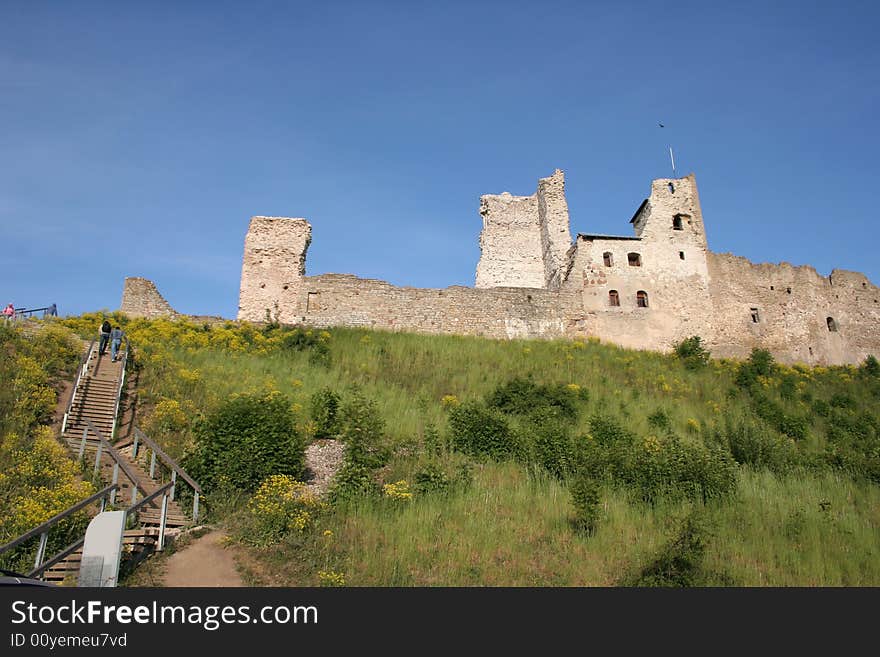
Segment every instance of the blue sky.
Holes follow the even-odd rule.
[[[472,285],[479,252],[479,195],[489,193],[532,194],[539,177],[564,169],[573,232],[629,234],[629,216],[649,192],[651,178],[670,176],[667,142],[675,148],[677,172],[696,172],[710,248],[762,261],[812,265],[825,276],[834,268],[861,271],[880,284],[875,231],[880,70],[879,3],[690,2],[407,2],[0,2],[0,234],[4,263],[0,277],[0,302],[33,307],[56,302],[62,314],[119,307],[124,276],[147,276],[180,312],[235,317],[244,237],[251,215],[305,216],[314,226],[306,273],[341,272],[422,287]]]

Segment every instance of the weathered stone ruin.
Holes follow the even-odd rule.
[[[305,262],[312,228],[306,219],[253,216],[245,240],[238,319],[259,322],[277,318],[280,322],[313,326],[358,326],[390,330],[475,335],[499,338],[598,338],[627,347],[665,351],[682,338],[699,334],[716,357],[745,357],[754,346],[767,348],[783,361],[830,364],[855,363],[880,350],[880,290],[859,273],[835,270],[826,278],[808,266],[754,264],[741,257],[709,251],[695,177],[653,180],[651,192],[632,216],[633,236],[578,234],[572,241],[562,170],[540,180],[533,196],[484,195],[479,205],[483,223],[475,288],[456,286],[440,289],[397,287],[382,281],[341,274],[305,275]],[[151,316],[174,313],[152,284],[144,279],[126,279],[122,310],[132,315]]]

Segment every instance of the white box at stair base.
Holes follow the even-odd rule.
[[[78,587],[116,587],[121,555],[126,515],[125,511],[101,512],[91,520],[87,529],[84,542],[78,582]]]

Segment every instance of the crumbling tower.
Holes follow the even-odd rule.
[[[514,196],[506,192],[499,195],[485,195],[481,197],[480,212],[483,218],[483,227],[480,238],[481,257],[477,267],[475,288],[520,287],[550,289],[558,288],[571,242],[568,208],[564,193],[564,173],[558,168],[551,177],[539,179],[537,192],[530,196]]]
[[[305,219],[297,218],[254,216],[251,220],[245,239],[238,319],[252,321],[278,320],[282,322],[294,323],[299,313],[299,301],[305,269],[306,252],[311,240],[311,226]]]

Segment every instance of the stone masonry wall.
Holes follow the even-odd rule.
[[[296,305],[305,271],[306,253],[311,240],[311,226],[305,219],[295,218],[255,216],[251,220],[245,240],[238,318],[250,321],[265,321],[267,309],[271,318],[283,322],[293,322],[298,314]]]
[[[754,264],[742,257],[714,253],[709,255],[714,333],[710,346],[716,356],[745,357],[754,346],[769,349],[779,360],[815,364],[859,363],[869,354],[880,354],[880,290],[861,274],[836,270],[827,278],[819,275],[812,267],[781,264]],[[835,331],[829,330],[828,317],[833,319]],[[757,309],[758,321],[752,320],[753,309]]]
[[[561,277],[566,265],[568,252],[572,245],[568,208],[564,190],[564,173],[557,168],[552,176],[539,180],[536,196],[543,259],[545,267],[545,288],[557,288],[561,283]]]
[[[122,299],[120,310],[131,317],[143,317],[152,318],[164,316],[174,316],[178,314],[162,296],[153,282],[147,279],[138,277],[127,277],[124,282]]]
[[[559,272],[564,268],[571,243],[568,209],[564,194],[564,173],[557,169],[552,176],[539,180],[537,193],[528,197],[514,196],[506,192],[499,195],[485,195],[481,197],[480,213],[484,219],[480,239],[481,257],[477,266],[475,288],[509,287],[547,288],[558,287],[560,281]]]
[[[541,243],[541,233],[538,221],[536,196],[518,197],[505,192],[499,195],[485,195],[481,197],[480,213],[483,219],[483,227],[480,237],[481,256],[476,269],[475,288],[490,288],[503,286],[537,288],[545,287],[546,274]]]
[[[576,312],[571,305],[577,300],[553,291],[523,288],[509,288],[479,289],[457,286],[440,289],[397,287],[382,281],[338,274],[325,274],[304,279],[298,307],[303,311],[298,321],[315,326],[354,326],[425,333],[476,335],[498,338],[551,338],[566,336],[575,320]]]

